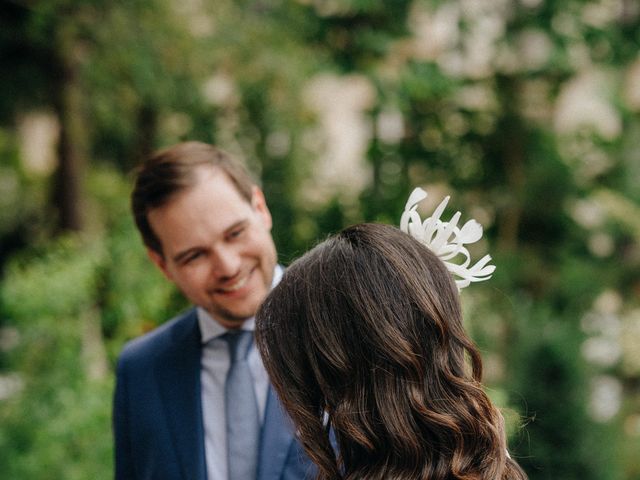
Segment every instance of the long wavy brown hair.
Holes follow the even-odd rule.
[[[423,245],[391,225],[363,224],[348,228],[320,244],[290,266],[279,285],[269,295],[257,315],[257,343],[274,386],[293,421],[306,452],[319,468],[319,479],[368,479],[473,480],[527,479],[520,467],[508,456],[502,417],[481,388],[482,363],[478,351],[463,329],[458,292],[451,275],[441,261]],[[337,442],[337,449],[332,447],[331,435]]]

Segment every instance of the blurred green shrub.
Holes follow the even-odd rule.
[[[111,204],[109,217],[104,219],[107,230],[102,234],[69,235],[15,257],[8,264],[0,288],[1,336],[15,339],[0,350],[3,378],[7,379],[0,412],[0,470],[5,478],[63,478],[67,479],[110,478],[112,469],[112,445],[110,417],[113,382],[112,370],[115,359],[124,342],[149,330],[183,306],[184,302],[148,260],[129,215],[118,215],[127,200],[124,181],[118,174],[101,171],[92,180],[95,198]]]

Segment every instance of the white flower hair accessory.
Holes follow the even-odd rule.
[[[487,254],[472,266],[469,250],[463,245],[474,243],[482,238],[483,228],[478,222],[472,219],[467,221],[461,228],[457,226],[462,213],[456,212],[449,222],[440,219],[449,200],[449,196],[445,197],[430,217],[423,221],[417,211],[418,204],[428,196],[426,191],[418,187],[413,190],[406,204],[400,223],[400,229],[409,234],[425,245],[442,260],[447,268],[454,276],[456,284],[459,290],[467,286],[472,282],[488,281],[495,269],[495,265],[488,265],[492,257]],[[451,261],[460,255],[464,257],[463,262],[455,262]]]

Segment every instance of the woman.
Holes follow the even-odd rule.
[[[482,368],[479,353],[463,329],[458,293],[455,282],[442,261],[419,241],[389,225],[363,224],[347,228],[314,248],[288,268],[280,284],[273,290],[257,314],[257,342],[267,370],[309,456],[318,465],[320,479],[419,479],[423,480],[476,479],[526,479],[526,475],[508,455],[502,416],[484,393],[480,382]],[[339,455],[331,447],[334,434]]]

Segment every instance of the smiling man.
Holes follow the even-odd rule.
[[[301,479],[315,476],[272,390],[258,352],[253,346],[254,315],[269,291],[282,275],[271,233],[272,220],[263,193],[240,163],[216,147],[198,142],[186,142],[156,153],[139,168],[132,196],[132,210],[150,258],[193,304],[192,308],[150,333],[129,343],[123,350],[118,363],[113,418],[114,422],[116,479],[252,480]]]

